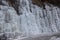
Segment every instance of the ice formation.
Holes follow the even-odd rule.
[[[33,35],[35,35],[45,33],[58,32],[60,32],[60,8],[56,7],[52,5],[50,6],[47,4],[45,4],[45,8],[47,9],[44,9],[40,7],[38,7],[38,6],[31,3],[31,0],[20,0],[19,12],[22,14],[19,16],[18,16],[16,11],[15,11],[13,7],[6,6],[0,5],[0,34],[4,33],[10,38],[16,38],[17,36],[26,37]],[[8,5],[7,2],[6,4]],[[58,39],[59,39],[59,38],[58,37]]]

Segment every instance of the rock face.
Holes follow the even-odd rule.
[[[45,4],[45,9],[42,8],[36,5],[33,4],[31,0],[19,0],[19,13],[21,13],[21,15],[18,16],[16,11],[15,8],[14,8],[15,6],[14,7],[9,5],[11,3],[8,3],[8,1],[2,0],[2,2],[4,5],[2,5],[2,4],[0,5],[0,34],[5,33],[8,38],[8,40],[13,40],[13,37],[14,39],[16,38],[18,40],[19,38],[22,38],[22,37],[28,37],[33,35],[42,34],[42,33],[50,33],[53,34],[54,32],[57,32],[57,33],[60,32],[60,8],[57,7],[50,4],[50,7],[49,4],[48,4],[47,3]],[[16,5],[13,3],[13,4]],[[51,35],[54,36],[54,35]],[[17,38],[17,37],[19,37]],[[17,8],[18,9],[18,8]],[[52,33],[53,32],[53,33]],[[51,37],[50,37],[51,38]],[[58,38],[59,38],[59,37]],[[10,39],[9,38],[10,38]],[[11,38],[12,38],[12,39]],[[36,39],[37,39],[37,38]],[[32,40],[32,39],[31,40]]]
[[[46,5],[43,3],[49,3],[54,5],[60,7],[60,0],[32,0],[32,3],[36,5],[41,6],[39,7]]]
[[[32,0],[32,3],[38,6],[43,7],[44,6],[44,2],[41,0]]]

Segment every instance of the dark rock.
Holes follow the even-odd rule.
[[[32,3],[36,5],[41,6],[44,8],[43,6],[46,5],[43,3],[47,3],[48,5],[48,3],[53,5],[56,6],[60,7],[60,0],[32,0]]]

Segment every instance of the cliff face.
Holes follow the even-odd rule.
[[[56,6],[60,7],[60,0],[32,0],[32,3],[36,5],[41,6],[39,7],[46,5],[43,3],[47,3],[48,5],[48,3],[53,5]]]
[[[31,1],[31,0],[19,0],[19,2],[16,2],[16,4],[15,4],[15,2],[14,3],[9,3],[10,1],[9,2],[5,0],[0,1],[1,2],[5,5],[3,5],[2,4],[0,5],[0,33],[2,35],[4,33],[8,37],[8,40],[13,40],[13,38],[16,38],[17,40],[19,40],[20,37],[22,39],[22,36],[23,38],[28,37],[29,38],[29,36],[32,36],[32,35],[42,34],[42,33],[50,33],[53,34],[55,32],[56,33],[57,32],[57,34],[55,36],[58,37],[59,34],[58,34],[58,32],[60,32],[60,8],[56,6],[53,6],[52,4],[47,4],[47,3],[45,4],[45,9],[41,8],[40,6],[36,6],[40,4],[40,1],[38,2],[38,0],[36,0],[35,1],[33,0]],[[21,14],[21,15],[17,15],[17,11],[16,10],[17,9],[19,11],[19,14]],[[16,7],[16,5],[18,5],[19,4],[19,6]],[[48,37],[51,38],[50,35]],[[34,4],[37,4],[37,5],[34,5]],[[34,2],[34,4],[32,2]],[[32,40],[34,40],[34,38]],[[54,35],[51,35],[54,36]],[[35,3],[35,2],[37,2]],[[17,7],[19,7],[17,8]],[[52,33],[52,32],[54,32]],[[45,38],[44,36],[43,36]],[[18,0],[17,0],[18,1]],[[14,5],[13,4],[14,4]],[[11,5],[11,6],[10,5]],[[13,6],[12,6],[13,5]],[[16,9],[15,9],[16,8]],[[58,35],[57,34],[58,34]],[[40,36],[40,35],[39,35]],[[17,38],[18,37],[18,38]],[[39,38],[39,37],[38,37]],[[10,38],[10,39],[9,38]],[[12,39],[11,38],[12,38]],[[37,39],[36,39],[37,40]],[[42,39],[41,39],[42,40]]]
[[[36,5],[41,6],[45,3],[40,0],[32,0],[32,3]]]

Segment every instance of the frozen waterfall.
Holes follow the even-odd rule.
[[[8,6],[4,6],[0,5],[0,33],[2,34],[3,33],[7,33],[5,34],[9,37],[14,37],[12,36],[16,37],[14,36],[20,36],[24,37],[25,36],[29,36],[39,34],[53,32],[60,32],[60,8],[56,7],[52,5],[50,6],[47,4],[45,4],[45,8],[47,9],[44,9],[33,4],[32,4],[31,0],[20,0],[19,12],[22,13],[20,16],[17,15],[15,10],[14,9],[14,8]]]
[[[55,7],[51,5],[51,7],[46,4],[45,7],[47,9],[43,9],[37,6],[32,4],[31,1],[27,0],[20,0],[20,2],[22,9],[21,7],[22,15],[20,16],[21,20],[21,27],[23,28],[22,31],[23,29],[22,33],[23,32],[27,35],[37,34],[42,33],[55,32],[56,32],[60,31],[60,27],[59,29],[60,26],[59,23],[60,25],[60,16],[59,18],[60,14],[60,8],[56,7]]]

